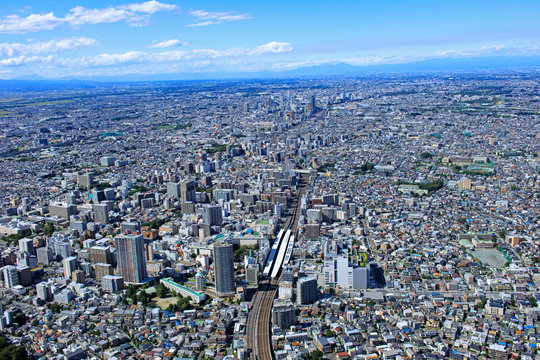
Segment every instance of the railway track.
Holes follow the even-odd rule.
[[[270,278],[262,281],[252,301],[252,305],[249,312],[246,333],[247,346],[250,352],[250,359],[255,360],[273,360],[273,352],[270,339],[271,312],[273,303],[281,276],[280,270],[276,278]],[[300,180],[300,184],[298,188],[298,192],[293,199],[295,205],[292,213],[287,219],[284,224],[283,229],[288,230],[290,229],[293,234],[297,235],[298,223],[301,212],[300,211],[301,204],[300,199],[304,196],[306,181],[303,175]]]

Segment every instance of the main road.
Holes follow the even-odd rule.
[[[281,276],[281,270],[277,277],[262,280],[253,298],[249,312],[246,332],[247,344],[247,348],[251,351],[250,358],[253,360],[272,360],[273,356],[270,337],[271,310]],[[306,183],[305,176],[302,175],[297,188],[298,192],[293,198],[292,205],[292,212],[288,217],[283,227],[285,230],[290,229],[297,239],[297,231],[300,214],[301,200],[304,194]]]

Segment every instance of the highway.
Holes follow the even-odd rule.
[[[278,276],[261,281],[257,291],[254,295],[248,317],[246,333],[247,347],[251,352],[250,359],[255,360],[272,360],[273,356],[273,352],[271,346],[270,335],[271,313],[273,303],[281,276],[281,270],[273,272]],[[300,210],[301,204],[300,200],[304,195],[306,183],[304,175],[302,174],[298,188],[298,192],[293,198],[293,211],[288,217],[283,227],[284,230],[291,230],[297,239],[297,233],[298,222],[301,214]]]

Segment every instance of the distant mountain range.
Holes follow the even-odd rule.
[[[478,57],[434,59],[406,63],[357,66],[341,63],[330,65],[320,65],[300,68],[284,71],[236,72],[199,72],[189,73],[134,75],[87,77],[83,77],[59,79],[47,79],[36,75],[32,75],[17,79],[0,81],[0,88],[27,87],[29,81],[34,86],[39,83],[43,86],[67,86],[71,85],[86,86],[92,86],[93,82],[129,82],[152,81],[194,80],[255,79],[274,79],[285,78],[368,75],[373,74],[391,74],[449,72],[460,72],[498,70],[530,70],[535,71],[540,70],[540,56],[506,56],[504,57]]]

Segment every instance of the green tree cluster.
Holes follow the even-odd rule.
[[[178,299],[176,304],[170,304],[167,309],[167,311],[172,312],[189,310],[193,309],[193,306],[190,301],[190,298],[180,296],[179,294]]]
[[[10,343],[5,335],[1,334],[0,337],[0,360],[31,360],[32,358],[25,350],[24,346],[16,346]]]
[[[235,262],[239,262],[243,260],[244,256],[249,255],[250,250],[251,251],[257,251],[259,248],[259,244],[254,244],[256,245],[233,245],[233,250],[234,260]]]
[[[146,226],[150,228],[151,229],[155,230],[159,229],[159,227],[165,223],[165,220],[160,218],[157,218],[143,224],[143,226]]]
[[[135,193],[140,192],[144,192],[148,191],[148,188],[141,184],[136,184],[130,189],[129,194],[129,196],[133,196]]]

